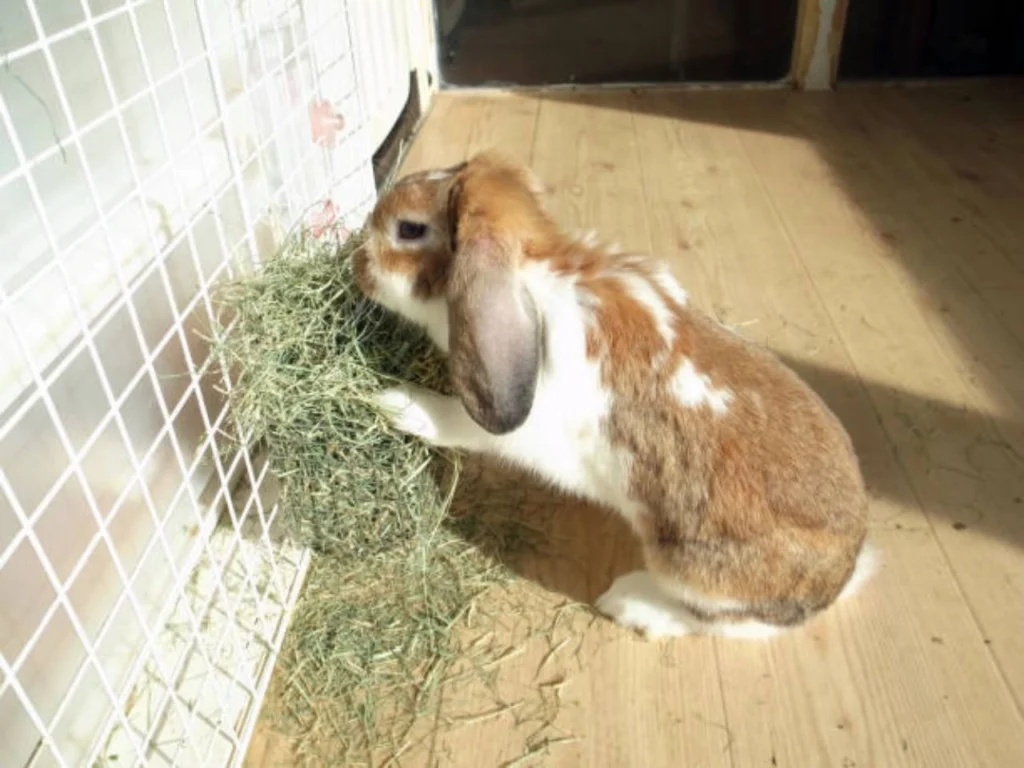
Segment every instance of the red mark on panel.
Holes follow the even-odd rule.
[[[330,148],[335,147],[337,134],[343,130],[345,125],[344,118],[336,112],[329,101],[321,99],[311,102],[309,109],[309,115],[312,138],[315,143]]]

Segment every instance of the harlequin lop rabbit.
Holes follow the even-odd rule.
[[[805,622],[868,576],[872,552],[865,547],[867,499],[856,456],[845,430],[816,394],[776,358],[690,306],[686,294],[662,263],[563,234],[541,204],[542,186],[527,169],[486,152],[459,166],[406,176],[379,201],[370,218],[367,242],[354,261],[358,285],[369,297],[421,326],[448,356],[455,398],[406,386],[386,391],[378,401],[398,428],[436,445],[494,454],[529,469],[559,487],[618,512],[641,541],[646,569],[619,577],[595,603],[600,612],[650,636],[708,633],[759,638]]]

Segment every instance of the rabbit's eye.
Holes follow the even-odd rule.
[[[424,237],[427,231],[427,225],[423,223],[404,220],[398,222],[398,236],[400,240],[411,241],[418,240]]]

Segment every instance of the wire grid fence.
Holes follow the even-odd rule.
[[[59,0],[6,0],[0,24],[0,578],[0,765],[221,765],[241,763],[309,556],[277,535],[274,479],[260,456],[232,442],[225,396],[231,378],[211,357],[203,337],[216,314],[212,293],[216,282],[256,267],[276,250],[287,230],[313,208],[322,222],[350,216],[352,226],[365,216],[375,193],[351,6],[373,0]]]

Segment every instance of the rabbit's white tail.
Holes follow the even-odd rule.
[[[880,565],[880,555],[878,549],[867,540],[863,545],[855,566],[853,573],[839,595],[837,601],[850,597],[859,591],[863,585],[875,575]]]

